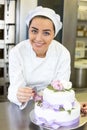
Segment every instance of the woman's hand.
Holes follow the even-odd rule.
[[[19,102],[24,103],[30,100],[30,98],[34,96],[33,89],[29,87],[19,87],[18,90],[17,95],[17,99],[18,97]]]
[[[83,103],[81,103],[81,112],[82,116],[86,116],[87,114],[87,102]]]

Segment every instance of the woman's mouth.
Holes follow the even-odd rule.
[[[34,42],[34,45],[37,47],[41,47],[45,44],[42,42]]]

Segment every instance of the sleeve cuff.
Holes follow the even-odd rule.
[[[20,110],[22,110],[27,106],[28,102],[21,104],[19,107]]]

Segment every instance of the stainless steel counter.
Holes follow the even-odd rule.
[[[0,105],[0,130],[45,130],[47,129],[43,129],[43,128],[33,124],[30,119],[29,114],[33,107],[33,102],[29,102],[29,103],[25,109],[23,110],[19,110],[18,106],[17,106],[14,104],[7,102],[1,102]],[[80,121],[80,124],[82,124],[87,121],[87,118],[86,117],[82,117]],[[87,130],[87,125],[84,126],[86,127],[82,127],[79,129],[77,130]],[[59,130],[65,130],[67,129],[60,129],[62,128],[58,129]],[[68,128],[67,130],[68,130],[72,130]]]
[[[87,91],[86,90],[84,91],[77,91],[76,93],[76,97],[79,102],[87,102]]]
[[[76,99],[80,102],[87,102],[87,89],[80,89],[76,90]],[[82,124],[83,122],[87,121],[87,116],[83,118],[82,117],[80,121],[81,121]]]

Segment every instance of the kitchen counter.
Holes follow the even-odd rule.
[[[87,103],[87,92],[83,92],[85,91],[81,92],[76,92],[76,98],[77,98],[79,102],[83,102],[86,101]]]
[[[3,130],[45,130],[39,127],[40,126],[35,125],[32,123],[31,122],[29,116],[29,114],[33,107],[32,104],[32,102],[29,102],[28,106],[23,110],[21,111],[15,104],[8,102],[0,102],[0,128]],[[87,101],[87,91],[81,91],[83,90],[79,91],[75,90],[76,92],[76,97],[79,102],[82,102]],[[87,116],[85,117],[81,117],[80,120],[80,124],[85,124],[83,123],[87,122]],[[82,129],[81,127],[81,130],[85,130],[87,129]],[[59,129],[57,130],[62,130],[60,129]],[[68,130],[70,130],[69,128]]]
[[[31,122],[30,117],[30,115],[29,117],[31,111],[33,108],[32,103],[33,105],[32,101],[30,101],[27,106],[24,110],[20,110],[17,105],[14,104],[9,102],[1,102],[0,105],[0,126],[1,130],[44,130],[43,128],[36,125]],[[87,117],[81,117],[80,121],[80,125],[85,123],[87,121]],[[87,123],[84,128],[83,125],[80,130],[87,130],[86,127],[87,129]],[[58,130],[71,130],[70,128],[64,129],[59,128]],[[78,94],[77,95],[78,97]]]
[[[80,90],[82,89],[78,90],[76,90],[76,99],[80,102],[87,102],[87,89],[83,90],[85,89]],[[81,118],[80,122],[82,123],[86,121],[87,121],[87,116],[83,118]]]

